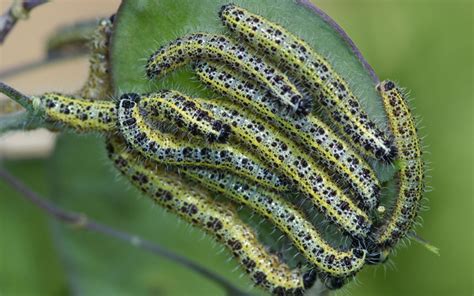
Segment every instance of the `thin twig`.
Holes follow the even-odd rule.
[[[164,257],[189,269],[213,281],[221,286],[227,291],[228,295],[249,295],[238,288],[219,275],[212,272],[197,264],[158,245],[149,241],[145,240],[138,236],[114,229],[106,225],[100,223],[89,218],[83,214],[64,210],[55,204],[41,197],[30,189],[19,180],[10,174],[7,170],[0,168],[0,178],[4,180],[7,184],[21,194],[27,200],[44,211],[48,215],[63,222],[77,226],[76,228],[84,229],[100,233],[107,236],[126,242],[136,247],[150,252],[159,256]]]
[[[27,18],[31,10],[32,10],[38,6],[45,4],[49,0],[14,0],[10,8],[6,11],[4,15],[0,16],[0,44],[2,44],[10,32],[14,27],[18,20]]]
[[[9,131],[15,130],[24,129],[30,119],[28,112],[24,111],[21,111],[10,114],[2,115],[0,117],[0,135]]]
[[[19,104],[27,110],[31,112],[33,111],[33,107],[31,103],[31,99],[27,96],[10,86],[2,82],[0,82],[0,93],[4,94]]]

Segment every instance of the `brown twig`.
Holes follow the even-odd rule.
[[[218,284],[225,289],[228,295],[250,295],[239,289],[222,277],[189,260],[170,251],[152,242],[143,239],[136,235],[117,230],[106,225],[102,224],[87,217],[86,215],[64,210],[55,204],[43,198],[29,188],[5,169],[0,168],[0,179],[2,179],[11,187],[22,195],[25,199],[44,211],[48,215],[62,222],[73,225],[77,228],[93,231],[128,243],[135,247],[145,250],[159,256],[166,258],[187,268],[197,273]]]
[[[4,15],[0,16],[0,44],[2,44],[9,33],[14,27],[18,20],[27,18],[30,11],[39,6],[49,1],[47,0],[14,0],[10,8],[6,11]]]

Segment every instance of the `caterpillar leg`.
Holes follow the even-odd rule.
[[[182,182],[178,176],[159,168],[154,163],[137,161],[138,155],[133,153],[126,152],[124,143],[117,138],[113,138],[108,141],[107,147],[110,158],[121,173],[135,186],[161,206],[188,222],[205,231],[216,240],[222,242],[232,253],[256,285],[263,287],[273,294],[280,295],[302,295],[305,288],[312,285],[311,281],[305,280],[305,276],[297,270],[292,270],[275,256],[268,253],[265,248],[258,241],[252,229],[240,220],[235,212],[225,205],[212,200],[206,193]]]
[[[227,102],[206,100],[202,105],[216,116],[224,121],[232,127],[232,133],[238,141],[245,143],[258,154],[273,168],[279,171],[293,182],[326,216],[354,237],[366,237],[371,226],[371,222],[366,213],[356,206],[352,200],[336,185],[326,173],[320,170],[312,158],[298,148],[294,142],[290,140],[283,134],[261,120],[237,107]]]
[[[193,60],[209,59],[210,60],[218,60],[244,73],[248,76],[258,81],[263,85],[277,98],[292,111],[303,114],[309,113],[310,108],[303,96],[291,82],[285,74],[267,63],[264,59],[255,55],[251,51],[222,35],[216,35],[201,33],[196,33],[178,39],[160,48],[150,57],[146,66],[147,74],[149,78],[159,77],[176,68],[188,63]]]
[[[313,114],[304,117],[284,116],[270,96],[249,80],[239,76],[237,72],[212,62],[198,62],[194,68],[200,80],[213,89],[222,94],[244,107],[255,111],[265,119],[268,119],[282,130],[289,134],[292,138],[301,142],[307,149],[315,154],[323,165],[335,172],[350,185],[353,191],[357,193],[360,202],[365,208],[372,210],[377,207],[380,188],[379,183],[372,169],[348,144],[333,133],[331,129]]]
[[[403,95],[401,90],[391,81],[383,81],[376,87],[383,99],[385,109],[387,113],[390,126],[395,138],[395,144],[398,150],[399,154],[400,169],[398,173],[399,181],[398,195],[394,206],[387,220],[375,234],[375,241],[379,248],[387,250],[395,246],[398,241],[406,236],[409,230],[412,228],[419,209],[419,204],[423,194],[424,188],[424,165],[420,143],[417,133],[415,121]]]
[[[312,49],[308,44],[279,25],[235,5],[231,4],[223,6],[219,14],[222,21],[231,31],[236,33],[252,46],[272,57],[278,63],[294,74],[309,88],[312,93],[318,97],[321,104],[328,112],[342,133],[346,134],[348,139],[352,141],[354,145],[372,157],[386,161],[392,161],[396,156],[396,151],[393,145],[386,135],[370,120],[349,88],[347,84],[324,58]]]
[[[180,165],[203,166],[231,171],[265,186],[279,190],[285,190],[287,185],[287,181],[276,175],[263,165],[262,165],[258,159],[245,152],[240,148],[216,143],[212,144],[191,143],[177,138],[173,135],[168,134],[164,134],[157,130],[152,129],[141,112],[139,105],[140,96],[136,94],[126,94],[121,97],[118,108],[118,114],[119,128],[122,134],[130,146],[145,156],[161,163]]]
[[[272,222],[284,233],[290,238],[293,243],[306,258],[310,263],[314,264],[319,271],[332,277],[343,278],[353,275],[364,266],[365,255],[365,251],[358,249],[353,249],[345,251],[337,250],[328,244],[321,236],[318,231],[297,208],[272,192],[264,190],[255,185],[230,174],[209,169],[199,168],[183,168],[180,172],[213,191],[219,192],[227,197],[247,206],[268,219]]]

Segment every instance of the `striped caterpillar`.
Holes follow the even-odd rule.
[[[373,171],[367,163],[341,139],[333,133],[331,129],[314,115],[310,114],[306,117],[283,116],[278,107],[273,103],[272,98],[261,90],[256,85],[229,69],[212,62],[198,62],[194,68],[200,80],[210,87],[244,107],[250,107],[263,117],[269,119],[296,140],[300,140],[310,152],[314,152],[325,167],[334,169],[352,188],[357,194],[361,204],[371,211],[378,206],[378,197],[380,186]]]
[[[237,44],[233,41],[222,35],[216,35],[201,33],[195,33],[177,39],[157,50],[149,59],[146,66],[146,71],[149,78],[159,77],[193,60],[208,59],[221,61],[255,79],[256,79],[263,85],[285,105],[293,111],[303,114],[307,114],[310,110],[308,105],[301,94],[289,80],[284,73],[269,64],[262,58],[254,55],[253,52]]]
[[[281,190],[286,188],[287,182],[283,179],[273,173],[267,168],[261,165],[260,162],[251,155],[239,148],[217,143],[207,145],[207,144],[192,143],[179,139],[172,135],[166,135],[154,130],[146,121],[139,109],[139,95],[135,94],[123,94],[118,105],[118,115],[119,129],[129,145],[146,157],[162,163],[178,165],[204,166],[232,171],[251,180],[259,183],[265,186]]]
[[[395,139],[395,144],[398,150],[399,156],[398,160],[400,168],[398,173],[399,181],[398,195],[395,204],[389,217],[379,229],[375,232],[375,242],[381,248],[386,250],[394,247],[399,240],[405,237],[414,224],[419,208],[419,203],[424,191],[424,163],[422,157],[422,152],[415,122],[401,90],[391,81],[384,81],[376,86],[382,97],[390,126]]]
[[[57,93],[47,93],[43,95],[31,97],[31,104],[36,112],[41,113],[44,117],[46,121],[54,124],[58,124],[83,132],[91,131],[106,132],[113,132],[116,128],[117,120],[115,103],[110,101],[94,100],[87,100],[72,96],[68,96]]]
[[[223,243],[233,254],[256,284],[276,295],[302,295],[304,289],[311,286],[316,278],[310,274],[303,274],[297,270],[291,270],[274,255],[269,254],[257,239],[252,229],[242,222],[234,211],[226,205],[215,201],[207,193],[183,183],[178,176],[162,169],[149,161],[142,162],[136,160],[140,157],[134,153],[126,152],[126,147],[120,138],[115,137],[108,140],[107,149],[110,158],[120,172],[135,186],[161,206],[176,215],[206,232],[215,239]]]
[[[381,160],[390,161],[396,157],[396,150],[385,134],[372,122],[361,108],[358,101],[352,93],[347,84],[324,58],[313,50],[306,42],[295,36],[282,27],[258,15],[251,13],[244,9],[232,4],[222,6],[219,15],[224,25],[244,39],[245,41],[274,59],[299,78],[310,91],[319,98],[319,102],[328,112],[342,133],[357,147],[369,155]]]

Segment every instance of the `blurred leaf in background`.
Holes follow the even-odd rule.
[[[418,228],[418,233],[441,249],[441,257],[435,256],[414,242],[409,248],[400,248],[393,260],[395,267],[366,267],[358,277],[358,284],[350,284],[346,290],[352,295],[472,295],[473,291],[473,215],[473,99],[473,3],[465,1],[369,1],[337,0],[339,1],[313,1],[340,24],[353,39],[381,79],[394,79],[409,90],[413,99],[412,104],[421,119],[421,134],[426,135],[427,159],[431,164],[429,184],[435,191],[427,193],[429,210],[422,213],[423,226]],[[74,294],[99,295],[222,295],[220,288],[199,276],[171,262],[93,233],[73,230],[48,219],[0,182],[0,295],[53,295]],[[66,135],[60,138],[55,153],[50,159],[40,160],[5,161],[4,165],[37,191],[72,210],[85,213],[103,222],[124,230],[142,235],[195,260],[232,280],[241,287],[249,288],[250,282],[238,272],[232,272],[236,263],[226,263],[228,254],[197,231],[183,223],[175,225],[175,217],[154,206],[115,174],[105,155],[102,141],[99,137]]]

